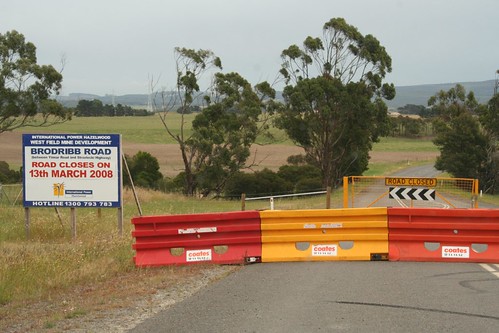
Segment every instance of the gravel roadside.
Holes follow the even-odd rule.
[[[176,267],[140,270],[91,286],[81,287],[59,295],[50,296],[50,299],[22,304],[11,304],[11,309],[7,312],[1,310],[0,331],[7,333],[30,332],[38,332],[51,333],[56,332],[87,333],[110,332],[117,333],[124,332],[134,327],[141,322],[161,311],[187,298],[213,282],[221,279],[242,267],[237,265],[210,265],[193,267]]]

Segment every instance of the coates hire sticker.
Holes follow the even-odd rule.
[[[186,260],[187,262],[206,261],[211,261],[212,259],[212,253],[211,249],[205,249],[201,250],[194,250],[186,251]]]
[[[442,257],[445,258],[469,258],[470,251],[469,247],[448,246],[443,246],[442,249]]]
[[[328,244],[324,245],[313,245],[312,248],[312,256],[337,256],[337,244]]]

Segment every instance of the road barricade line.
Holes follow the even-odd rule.
[[[371,260],[386,260],[388,251],[388,236],[386,208],[358,208],[352,209],[297,210],[291,211],[260,211],[262,227],[262,262],[305,261]]]
[[[371,260],[410,261],[436,261],[490,263],[482,267],[499,278],[499,209],[453,209],[423,208],[347,208],[339,209],[275,211],[253,211],[136,217],[132,219],[135,255],[134,260],[137,266],[177,265],[203,263],[232,264],[259,262]]]
[[[238,264],[246,262],[259,262],[261,255],[261,246],[260,217],[257,211],[197,214],[134,217],[132,221],[134,228],[132,235],[135,239],[133,246],[136,252],[134,259],[136,266],[158,266],[165,265],[206,263],[229,264]]]
[[[440,209],[418,208],[388,208],[389,250],[389,261],[438,261],[461,262],[490,262],[494,263],[499,261],[499,210],[485,209]]]

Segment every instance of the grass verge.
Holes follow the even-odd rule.
[[[54,209],[42,208],[31,209],[31,237],[28,241],[25,236],[24,209],[20,206],[0,205],[0,319],[0,331],[60,331],[67,328],[64,323],[72,322],[73,328],[81,318],[104,311],[122,309],[145,297],[152,297],[160,289],[181,285],[187,281],[199,279],[207,268],[202,266],[146,268],[136,268],[133,259],[131,217],[138,215],[131,191],[124,191],[124,236],[118,236],[116,209],[103,209],[100,215],[95,209],[77,209],[77,240],[71,240],[70,209],[60,209],[61,223]],[[177,213],[196,213],[212,211],[227,211],[240,209],[240,202],[188,199],[180,196],[142,190],[138,193],[145,214],[150,215]]]

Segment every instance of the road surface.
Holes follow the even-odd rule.
[[[305,263],[267,263],[250,265],[140,324],[130,331],[134,333],[149,332],[359,332],[499,332],[499,265],[466,263],[415,263],[393,262],[309,262]]]

